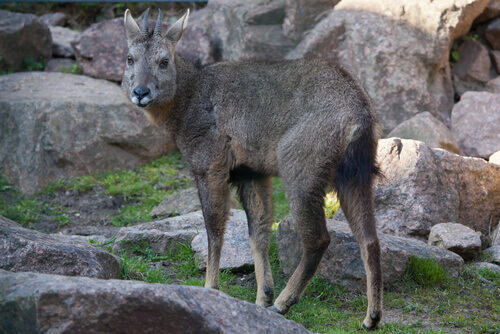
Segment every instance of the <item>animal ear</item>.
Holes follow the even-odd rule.
[[[165,37],[167,41],[174,45],[175,46],[180,39],[183,33],[187,26],[189,14],[189,8],[186,13],[176,22],[168,29]]]
[[[127,38],[129,46],[130,46],[131,41],[135,39],[139,35],[141,30],[140,29],[135,20],[132,18],[131,13],[129,9],[128,8],[125,12],[124,17],[124,25]]]

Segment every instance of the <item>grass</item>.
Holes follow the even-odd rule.
[[[381,333],[445,333],[451,330],[463,333],[497,333],[500,328],[499,275],[487,270],[477,270],[467,267],[460,276],[453,279],[447,276],[439,265],[426,259],[413,258],[405,276],[399,283],[385,289],[384,308],[386,315],[385,324],[376,332]],[[301,300],[285,317],[301,324],[311,331],[322,333],[354,333],[363,331],[361,323],[367,308],[367,300],[364,293],[351,292],[340,286],[333,285],[323,278],[315,276]],[[204,286],[204,273],[199,271],[191,246],[181,244],[167,254],[157,254],[143,243],[132,245],[128,250],[117,253],[123,261],[122,279],[146,281],[152,283],[174,284]],[[247,273],[247,283],[242,283],[241,275],[225,270],[220,272],[220,290],[233,297],[253,303],[256,297],[255,277],[253,273]],[[277,295],[285,286],[286,279],[279,269],[275,232],[271,237],[270,257]],[[487,278],[495,285],[495,291],[485,285],[481,277]],[[168,263],[162,268],[152,263]],[[390,315],[395,313],[400,315],[396,317]]]
[[[408,279],[412,279],[417,283],[424,286],[434,286],[442,282],[448,278],[448,276],[443,268],[439,265],[438,265],[434,259],[427,259],[411,256],[409,259],[407,268],[405,273]]]
[[[449,277],[441,267],[432,260],[411,258],[405,276],[401,281],[386,287],[384,299],[384,324],[378,333],[442,333],[452,331],[462,333],[500,333],[500,275],[486,269],[477,270],[467,265],[459,277]],[[192,185],[191,181],[180,172],[184,167],[177,153],[158,159],[144,166],[131,171],[118,171],[58,181],[45,188],[41,194],[56,194],[60,192],[88,192],[98,187],[102,188],[105,194],[122,196],[126,201],[126,206],[111,221],[116,225],[126,225],[150,219],[147,212],[166,196]],[[286,317],[303,325],[311,331],[322,333],[351,333],[364,332],[361,323],[366,312],[367,300],[364,292],[351,292],[340,286],[333,285],[323,278],[315,277],[298,304],[293,307]],[[179,244],[164,254],[155,253],[146,243],[138,243],[116,253],[122,260],[121,279],[138,280],[153,283],[204,286],[204,273],[199,270],[191,245]],[[0,176],[0,214],[22,222],[26,227],[36,221],[37,217],[48,212],[53,214],[61,225],[71,223],[63,208],[52,207],[36,198],[26,198],[10,186],[6,179]],[[273,193],[275,201],[275,214],[270,249],[270,258],[277,296],[284,288],[287,280],[280,268],[275,233],[278,222],[289,214],[288,202],[284,194],[284,188],[280,179],[274,178],[273,183]],[[223,292],[238,299],[254,302],[256,295],[254,272],[236,273],[226,270],[220,273],[220,287]],[[339,206],[334,194],[329,194],[325,201],[325,214],[331,218]],[[2,192],[17,195],[11,202],[1,201]],[[94,243],[112,252],[113,240],[105,243]]]

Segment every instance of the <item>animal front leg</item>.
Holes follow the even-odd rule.
[[[238,185],[238,193],[247,215],[249,232],[250,244],[254,260],[257,285],[257,293],[256,304],[265,307],[271,306],[274,298],[274,285],[271,268],[269,260],[269,248],[271,228],[273,214],[272,183],[271,178],[265,177],[256,179],[241,181]]]
[[[229,188],[226,182],[220,181],[214,178],[202,178],[197,180],[198,191],[202,208],[208,240],[208,253],[205,288],[219,289],[219,272],[221,251],[224,239],[224,235],[229,209]]]

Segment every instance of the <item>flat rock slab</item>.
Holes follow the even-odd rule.
[[[184,215],[192,212],[201,210],[201,205],[198,194],[197,189],[191,188],[192,189],[187,189],[166,198],[150,212],[150,216],[154,218],[162,216],[171,216]]]
[[[231,210],[231,214],[228,220],[224,237],[224,242],[221,255],[220,265],[220,269],[244,270],[253,268],[254,264],[253,258],[249,242],[248,226],[245,212],[241,210]],[[208,240],[206,231],[204,228],[193,240],[191,244],[193,250],[199,262],[199,268],[203,270],[206,269],[208,254]]]
[[[262,307],[232,298],[219,291],[199,287],[153,284],[134,281],[102,280],[80,277],[69,277],[28,273],[11,273],[0,269],[0,329],[6,333],[149,333],[238,333],[311,333],[302,326]]]
[[[119,258],[106,251],[87,242],[63,235],[51,235],[24,228],[20,225],[0,215],[0,268],[14,272],[28,271],[40,273],[73,276],[83,276],[106,279],[118,277],[121,269],[121,262]]]
[[[366,285],[366,275],[359,248],[349,227],[346,223],[328,219],[327,228],[332,240],[318,268],[318,274],[334,284],[339,284],[352,290],[364,290]],[[447,271],[450,275],[455,276],[459,273],[464,262],[462,258],[456,254],[437,247],[430,246],[421,241],[387,235],[379,232],[378,236],[381,244],[383,274],[384,282],[389,285],[403,277],[410,257],[432,258]],[[301,243],[296,227],[288,216],[279,226],[277,232],[278,253],[285,275],[290,276],[298,265],[302,254]]]
[[[133,244],[140,245],[146,244],[153,250],[160,253],[164,253],[173,248],[177,247],[179,243],[190,244],[194,237],[200,232],[205,230],[204,221],[201,211],[197,211],[186,215],[169,218],[136,225],[131,227],[124,227],[119,230],[113,250],[117,251],[128,248]]]
[[[478,255],[482,245],[480,236],[481,234],[462,224],[450,223],[441,223],[433,226],[430,233],[428,244],[434,246],[442,248],[453,252],[459,255],[466,260],[470,260]]]

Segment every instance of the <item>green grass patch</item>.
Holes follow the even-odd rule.
[[[443,268],[439,265],[438,265],[434,259],[428,259],[410,256],[406,271],[406,277],[413,280],[420,285],[425,286],[434,286],[442,282],[448,278],[448,276]]]

